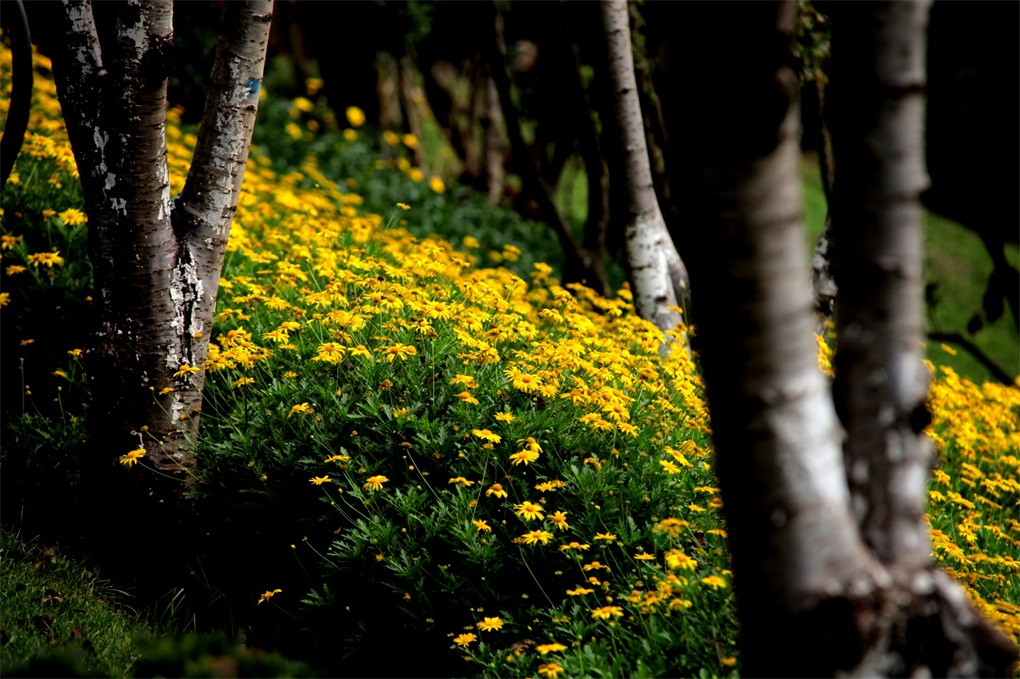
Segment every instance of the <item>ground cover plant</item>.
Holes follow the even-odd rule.
[[[700,380],[685,347],[677,340],[663,357],[655,327],[635,317],[626,288],[610,301],[579,287],[561,288],[548,264],[523,262],[522,246],[496,240],[498,231],[476,214],[488,244],[471,235],[469,218],[458,218],[458,242],[404,228],[421,212],[451,210],[449,186],[399,167],[395,184],[409,193],[382,205],[382,170],[348,184],[326,176],[323,150],[283,162],[252,154],[225,265],[209,360],[180,373],[207,372],[194,494],[209,538],[198,545],[194,563],[203,587],[189,589],[186,613],[204,627],[243,631],[252,645],[279,649],[332,675],[727,675],[739,672],[728,560]],[[89,273],[80,193],[44,58],[37,59],[38,87],[29,138],[3,201],[3,454],[5,501],[5,518],[42,511],[28,499],[49,483],[69,490],[61,502],[73,502],[75,452],[89,399],[79,362],[87,337],[72,330],[88,316]],[[937,368],[931,399],[939,466],[931,485],[934,555],[962,581],[985,613],[1016,638],[1020,637],[1017,504],[1020,499],[1020,391],[1011,387],[976,383]],[[167,132],[173,192],[179,191],[195,137],[172,116]],[[287,104],[286,113],[301,139],[312,131],[303,100]],[[125,449],[121,461],[124,474],[153,473],[143,455]],[[827,346],[821,345],[820,369],[827,370]],[[0,68],[9,69],[9,52],[3,50]],[[27,377],[12,382],[12,365]]]
[[[116,607],[111,602],[123,597],[108,583],[59,554],[55,549],[24,541],[3,529],[0,533],[0,573],[4,582],[0,598],[0,665],[5,676],[19,676],[26,672],[34,672],[36,676],[117,676],[126,676],[139,652],[139,639],[147,630],[138,617]]]

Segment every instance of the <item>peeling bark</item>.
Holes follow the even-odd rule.
[[[639,315],[655,324],[664,334],[675,329],[682,320],[681,315],[669,308],[680,306],[673,281],[683,290],[687,290],[686,269],[669,236],[654,190],[632,56],[627,0],[602,0],[601,7],[602,27],[605,38],[613,115],[607,117],[605,143],[617,145],[617,154],[623,161],[621,166],[614,165],[609,171],[619,170],[619,175],[610,179],[626,186],[626,220],[624,231],[628,264],[634,288],[635,307]]]
[[[226,4],[210,94],[192,165],[183,194],[172,205],[165,138],[167,81],[173,36],[171,0],[133,1],[121,5],[113,35],[100,37],[87,0],[65,0],[63,19],[67,39],[53,59],[58,92],[83,187],[89,223],[89,255],[93,268],[97,326],[87,360],[94,405],[90,413],[91,441],[108,462],[141,445],[146,448],[150,462],[165,475],[151,477],[186,481],[195,459],[187,444],[197,431],[203,375],[181,369],[202,364],[206,356],[221,266],[243,174],[257,106],[272,6],[271,1]]]

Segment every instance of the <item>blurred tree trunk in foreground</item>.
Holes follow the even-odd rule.
[[[273,0],[225,3],[210,90],[191,168],[181,195],[171,201],[165,134],[167,82],[173,36],[171,1],[155,0],[117,6],[117,21],[110,34],[97,30],[89,0],[73,0],[63,5],[65,40],[52,59],[60,100],[82,182],[89,228],[89,255],[93,268],[96,329],[86,360],[94,404],[89,414],[92,446],[106,454],[102,464],[141,448],[159,473],[144,475],[154,501],[178,501],[195,460],[189,445],[198,428],[204,375],[199,369],[207,355],[221,267],[244,172],[259,99]]]
[[[628,8],[626,0],[604,0],[600,4],[608,61],[607,75],[612,89],[610,100],[613,110],[606,120],[603,137],[605,145],[615,144],[621,163],[610,164],[610,182],[626,186],[626,204],[625,242],[636,308],[639,315],[655,324],[664,334],[675,329],[683,318],[669,307],[679,307],[689,286],[686,269],[667,231],[653,185],[632,55]],[[674,270],[668,266],[667,251],[677,264]]]
[[[801,217],[797,91],[790,46],[795,8],[793,1],[742,4],[738,20],[729,4],[681,3],[669,6],[673,19],[664,66],[673,88],[661,92],[674,159],[672,184],[690,218],[689,240],[682,240],[697,297],[696,320],[731,549],[740,621],[743,668],[748,676],[870,676],[1006,674],[1017,653],[1010,640],[978,614],[954,580],[930,564],[923,505],[929,451],[921,442],[925,377],[917,347],[922,337],[915,311],[921,293],[912,279],[919,265],[917,196],[924,186],[921,153],[924,31],[928,2],[879,2],[844,6],[852,50],[836,59],[849,58],[842,99],[855,122],[833,130],[837,151],[837,219],[858,219],[872,247],[850,240],[844,271],[864,278],[856,284],[842,279],[838,307],[850,311],[838,336],[837,403],[816,363],[813,310]],[[718,51],[716,27],[726,27],[728,50]],[[870,156],[839,157],[847,144]],[[701,67],[705,53],[714,55],[711,68]],[[666,97],[684,96],[683,107]]]

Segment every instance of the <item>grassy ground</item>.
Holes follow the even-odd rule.
[[[0,661],[4,677],[28,673],[34,676],[127,676],[138,654],[137,639],[147,633],[147,628],[132,611],[116,603],[124,597],[82,566],[63,557],[55,549],[24,541],[12,533],[3,530],[0,534],[0,572],[5,586],[0,591]]]

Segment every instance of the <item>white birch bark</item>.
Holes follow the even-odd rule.
[[[93,269],[97,323],[94,345],[88,352],[89,377],[95,404],[89,416],[94,445],[112,460],[142,444],[153,466],[182,481],[195,460],[187,442],[197,432],[202,376],[173,377],[183,365],[199,366],[206,356],[222,259],[244,170],[257,105],[272,2],[227,3],[209,100],[185,191],[172,214],[165,138],[167,81],[173,36],[171,0],[136,0],[120,5],[114,36],[101,42],[88,0],[65,0],[63,18],[67,38],[54,57],[54,72],[72,146],[81,175],[89,223],[89,254]]]
[[[635,306],[639,315],[655,324],[664,334],[676,328],[683,318],[671,308],[679,306],[674,283],[681,289],[687,289],[686,270],[669,235],[657,201],[652,180],[634,69],[627,4],[626,0],[602,0],[601,5],[602,30],[605,37],[609,64],[608,76],[613,95],[613,126],[603,143],[617,143],[621,148],[619,154],[624,160],[623,171],[613,181],[623,180],[626,187],[628,212],[625,228],[626,252],[632,280]]]

